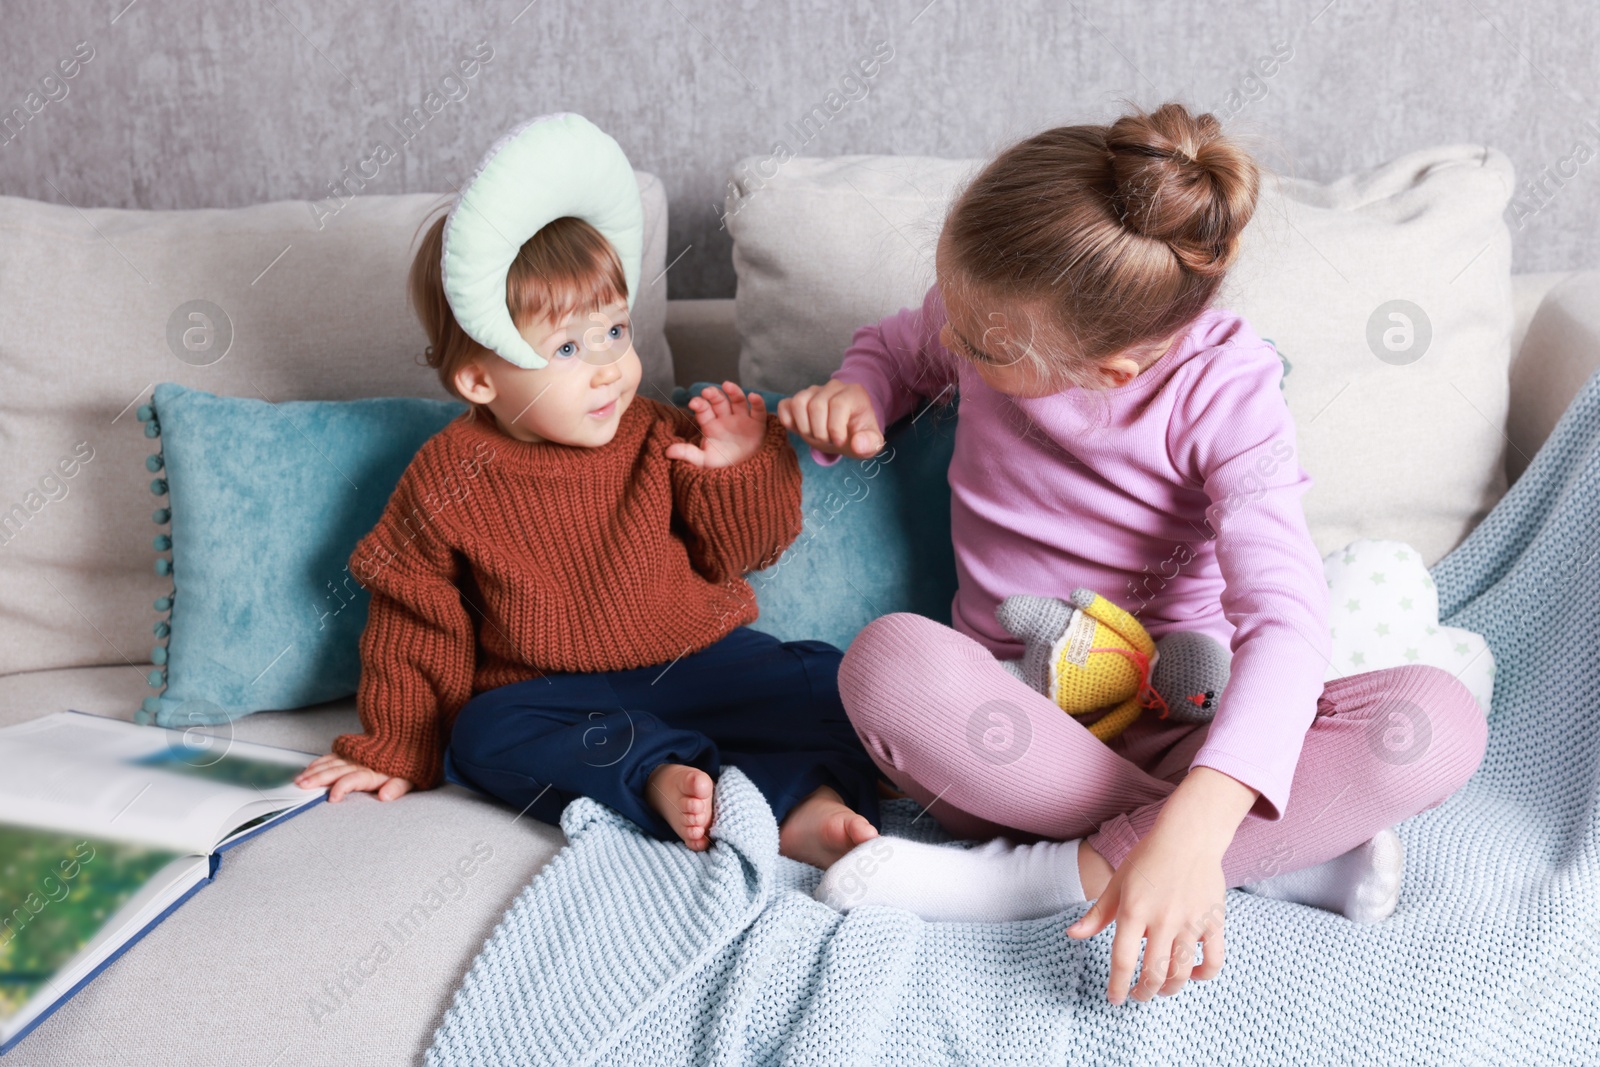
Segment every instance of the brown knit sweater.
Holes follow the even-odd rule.
[[[801,531],[801,480],[797,459],[776,416],[770,415],[759,452],[730,467],[705,469],[663,455],[669,442],[699,437],[691,414],[636,394],[611,441],[597,448],[522,442],[502,432],[489,417],[457,418],[423,444],[401,478],[376,527],[356,545],[349,570],[371,592],[368,619],[360,641],[361,671],[356,702],[365,733],[339,735],[333,753],[428,790],[442,781],[442,756],[457,711],[474,694],[549,672],[618,670],[665,663],[706,647],[759,615],[743,573],[773,563]]]

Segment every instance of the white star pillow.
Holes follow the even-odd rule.
[[[1323,558],[1328,587],[1333,658],[1324,680],[1412,663],[1430,664],[1449,671],[1467,686],[1487,716],[1494,687],[1494,658],[1484,637],[1472,631],[1440,625],[1436,587],[1418,552],[1401,541],[1359,539]]]

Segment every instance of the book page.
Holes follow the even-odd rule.
[[[316,799],[325,789],[301,789],[292,782],[313,755],[221,738],[195,730],[169,730],[74,712],[60,712],[0,730],[0,808],[11,819],[28,825],[204,854],[244,821]]]
[[[0,898],[12,903],[0,922],[0,1034],[9,1037],[61,996],[119,944],[185,887],[206,876],[209,860],[168,850],[0,822]]]

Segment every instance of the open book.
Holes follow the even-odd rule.
[[[326,798],[326,788],[301,789],[292,780],[315,756],[192,730],[168,729],[67,710],[0,730],[0,918],[0,1055],[216,874],[222,851]]]

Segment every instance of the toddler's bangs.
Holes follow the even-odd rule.
[[[551,221],[523,244],[507,275],[507,304],[513,321],[519,329],[542,319],[559,323],[576,312],[596,310],[614,302],[627,300],[628,292],[623,265],[611,244],[588,221],[567,215]]]

